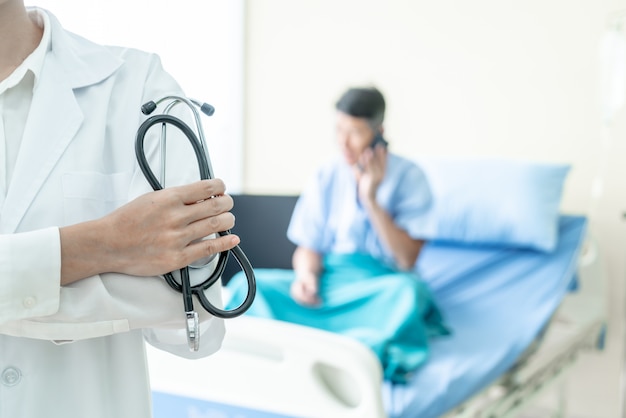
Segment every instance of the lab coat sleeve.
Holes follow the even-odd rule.
[[[132,329],[142,329],[147,341],[156,347],[181,356],[192,358],[206,356],[219,349],[225,332],[223,320],[212,316],[202,309],[198,301],[194,299],[196,309],[199,315],[201,331],[200,340],[200,352],[190,352],[187,344],[185,315],[181,294],[173,290],[160,277],[142,277],[111,273],[85,279],[62,288],[59,309],[52,315],[17,321],[11,321],[0,325],[0,330],[3,334],[50,340],[59,343],[104,336],[128,331]],[[212,286],[204,292],[215,307],[222,307],[221,290],[219,286]]]
[[[55,313],[58,309],[60,298],[59,286],[61,266],[60,259],[60,241],[58,228],[52,227],[36,231],[14,234],[6,234],[0,235],[0,288],[0,323],[36,316],[45,316]]]
[[[162,279],[155,277],[139,277],[110,273],[88,278],[68,286],[63,287],[58,310],[52,315],[6,322],[0,325],[0,332],[7,335],[50,340],[60,343],[109,335],[128,331],[132,329],[143,329],[147,341],[159,348],[188,357],[199,357],[210,354],[219,349],[224,333],[223,320],[210,316],[198,304],[201,327],[201,352],[188,353],[185,329],[185,317],[181,295],[170,288]],[[221,307],[221,289],[215,285],[206,291],[208,297],[215,306]]]

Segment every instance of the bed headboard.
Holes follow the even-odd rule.
[[[286,233],[293,209],[298,197],[293,195],[267,195],[231,194],[234,201],[233,213],[235,217],[235,225],[231,232],[241,237],[240,247],[244,252],[254,268],[292,268],[291,259],[296,246],[287,239]],[[240,270],[236,261],[231,254],[222,277],[223,282],[225,285],[233,275]]]

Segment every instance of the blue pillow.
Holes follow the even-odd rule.
[[[548,252],[555,248],[558,237],[558,219],[563,188],[570,166],[566,164],[553,164],[491,158],[456,159],[451,158],[423,158],[415,160],[424,171],[429,181],[433,197],[432,207],[421,217],[420,237],[430,240],[527,248]]]

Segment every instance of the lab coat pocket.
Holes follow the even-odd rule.
[[[127,202],[132,178],[132,172],[124,172],[107,174],[96,172],[68,172],[63,175],[62,182],[64,201],[64,220],[67,225],[99,218],[109,213]]]

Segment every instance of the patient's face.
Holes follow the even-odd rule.
[[[336,137],[340,150],[347,164],[352,165],[356,164],[361,153],[367,148],[374,138],[374,133],[366,119],[351,116],[342,112],[337,112],[336,123]]]

